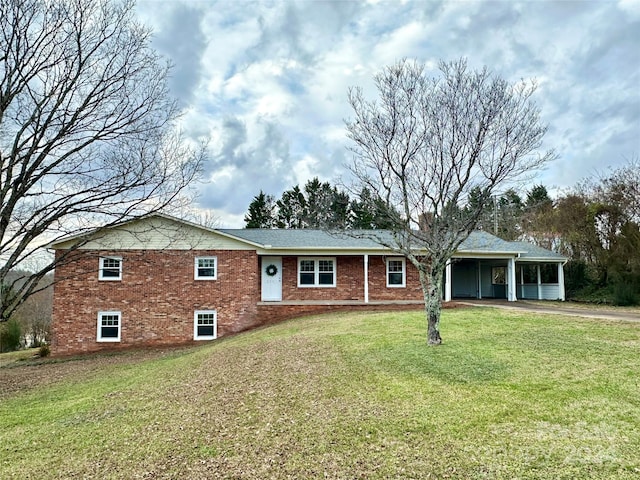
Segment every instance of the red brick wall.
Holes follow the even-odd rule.
[[[364,300],[363,271],[363,256],[344,256],[336,257],[336,287],[298,287],[298,257],[292,256],[286,256],[282,258],[283,263],[282,298],[286,301],[317,300]],[[308,258],[325,258],[323,257],[304,257]]]
[[[260,299],[258,256],[254,251],[217,251],[139,250],[111,252],[79,252],[77,261],[56,267],[55,277],[52,334],[52,347],[55,354],[64,354],[118,348],[136,345],[156,345],[185,343],[193,340],[194,310],[217,310],[217,332],[219,336],[253,327],[257,323],[256,304]],[[121,342],[96,342],[98,311],[121,311]],[[98,281],[99,254],[121,256],[123,268],[122,281]],[[217,280],[194,280],[194,260],[195,256],[217,256],[218,265]]]
[[[55,354],[67,354],[145,345],[173,345],[193,341],[193,318],[195,310],[217,310],[217,335],[221,336],[304,314],[335,310],[389,308],[389,306],[289,305],[257,305],[260,300],[260,273],[259,260],[255,251],[226,251],[134,250],[113,252],[79,251],[76,261],[56,267],[55,277],[52,334],[52,349]],[[334,301],[364,301],[364,261],[362,256],[337,256],[337,287],[297,287],[298,258],[286,255],[283,259],[283,301],[321,300]],[[416,269],[406,262],[406,288],[386,288],[386,265],[384,256],[369,256],[369,301],[400,300],[419,300],[423,299]],[[121,311],[121,342],[96,342],[98,311]],[[98,281],[99,256],[116,255],[122,257],[123,272],[121,281]],[[194,280],[194,260],[195,256],[216,256],[218,261],[217,280]],[[392,308],[422,308],[418,305]]]
[[[292,256],[283,256],[283,300],[288,301],[319,300],[359,300],[364,301],[364,261],[363,256],[335,256],[337,265],[336,287],[298,287],[298,257]],[[401,288],[386,286],[386,256],[370,256],[368,269],[369,287],[369,301],[398,300],[422,300],[423,296],[417,269],[410,262],[405,262],[406,276],[406,286]]]
[[[405,261],[405,270],[406,274],[405,283],[405,287],[387,287],[386,282],[386,256],[369,256],[369,266],[368,270],[369,286],[369,301],[399,300],[423,300],[424,298],[420,283],[418,271],[409,261]]]

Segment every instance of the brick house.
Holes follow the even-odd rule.
[[[58,257],[70,249],[74,261],[62,262],[55,271],[52,331],[52,348],[55,354],[68,354],[142,345],[171,345],[211,339],[304,314],[342,309],[391,309],[422,308],[423,299],[417,271],[409,262],[371,239],[339,235],[317,230],[212,229],[164,215],[154,215],[87,236],[68,237],[51,245]],[[474,232],[458,251],[447,268],[444,298],[505,298],[514,302],[517,298],[564,299],[563,257],[525,243],[507,242],[484,232]]]

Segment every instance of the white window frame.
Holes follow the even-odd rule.
[[[386,260],[386,286],[389,288],[406,288],[406,261],[404,257],[387,257]],[[399,273],[397,272],[390,272],[390,262],[401,262],[402,266],[402,284],[391,284],[389,281],[390,273]]]
[[[97,342],[121,342],[122,320],[122,315],[120,311],[99,311],[97,319]],[[103,316],[117,316],[118,322],[117,329],[118,327],[118,332],[117,337],[102,337],[102,331],[103,323],[102,325]]]
[[[217,256],[200,256],[195,258],[194,265],[194,280],[217,280],[218,266]],[[214,276],[199,276],[199,260],[214,260]],[[205,268],[211,268],[209,267],[202,267]]]
[[[196,310],[194,313],[194,340],[212,340],[217,338],[217,310]],[[205,314],[213,314],[213,335],[198,335],[198,316]]]
[[[104,257],[100,257],[99,262],[99,280],[104,281],[122,281],[122,257],[114,256],[106,256]],[[114,277],[108,276],[104,276],[104,270],[115,270],[115,267],[105,267],[104,263],[107,260],[115,260],[119,262],[118,269],[118,277],[112,276]]]
[[[297,282],[299,288],[335,288],[337,280],[337,264],[336,257],[298,257],[298,263]],[[301,265],[303,261],[314,261],[314,284],[301,284],[300,278],[301,270]],[[319,266],[321,261],[331,261],[333,266],[333,280],[332,284],[319,284],[320,270]],[[307,274],[312,272],[303,272]]]

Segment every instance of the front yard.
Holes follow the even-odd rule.
[[[338,314],[304,318],[220,340],[197,348],[143,351],[60,360],[0,362],[0,478],[291,478],[630,479],[640,477],[640,324],[532,314],[486,308],[444,310],[442,324],[443,346],[426,347],[424,318],[418,313]]]

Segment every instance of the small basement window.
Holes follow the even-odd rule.
[[[405,268],[405,258],[389,258],[386,260],[387,272],[387,287],[405,287],[406,283]]]
[[[121,334],[121,312],[117,311],[98,312],[97,339],[98,342],[120,342]]]
[[[217,280],[217,257],[195,257],[195,267],[194,278],[198,280]]]
[[[101,257],[99,265],[99,280],[106,280],[117,281],[122,279],[122,257]]]
[[[194,314],[194,340],[211,340],[217,338],[217,314],[216,310],[208,310],[204,311],[196,311]]]

